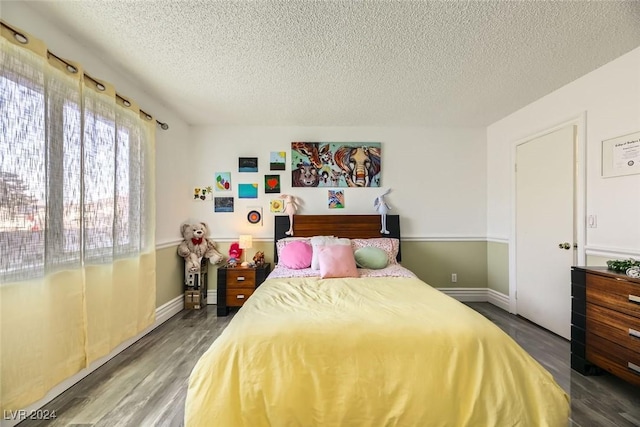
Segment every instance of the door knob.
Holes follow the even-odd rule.
[[[569,250],[571,248],[571,244],[567,242],[563,242],[565,243],[561,243],[557,246],[561,249]]]

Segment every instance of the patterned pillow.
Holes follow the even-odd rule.
[[[370,238],[368,239],[351,239],[352,248],[354,252],[359,249],[365,247],[373,247],[381,249],[385,251],[388,257],[388,264],[397,264],[397,256],[399,249],[399,240],[395,238]]]

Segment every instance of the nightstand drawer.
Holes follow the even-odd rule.
[[[618,278],[614,279],[593,275],[587,276],[587,302],[597,304],[631,316],[640,317],[640,285],[630,281]]]
[[[640,385],[640,353],[627,349],[594,334],[587,333],[587,343],[586,354],[587,360],[593,363],[611,373],[635,385]]]
[[[218,281],[217,288],[217,316],[227,316],[230,308],[240,308],[244,303],[265,280],[270,272],[270,264],[266,263],[259,266],[246,268],[227,266],[219,268],[217,272],[217,277]]]
[[[242,306],[247,299],[254,293],[254,289],[228,289],[227,292],[226,302],[227,306],[232,307],[237,307]]]
[[[621,313],[596,305],[589,303],[587,306],[587,330],[593,334],[614,342],[630,350],[640,354],[640,318],[638,318]]]
[[[236,288],[241,287],[254,288],[256,284],[256,269],[248,269],[244,270],[240,269],[236,269],[227,271],[227,288]]]

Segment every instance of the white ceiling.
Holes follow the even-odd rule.
[[[191,124],[342,126],[372,125],[431,126],[486,126],[640,45],[640,1],[593,1],[565,2],[529,1],[225,1],[164,0],[156,1],[99,1],[29,2],[31,6],[108,61],[132,75],[139,84]],[[87,70],[99,78],[99,70]]]

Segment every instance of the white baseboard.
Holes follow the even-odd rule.
[[[438,290],[455,299],[462,302],[488,302],[506,311],[509,311],[509,296],[501,293],[489,288],[437,288]]]
[[[208,290],[207,295],[207,305],[216,305],[217,303],[217,290],[215,289],[211,290]]]
[[[487,288],[487,302],[488,302],[508,312],[509,310],[509,306],[510,300],[509,295],[504,294],[489,288]]]
[[[184,309],[184,295],[179,295],[179,296],[157,308],[156,311],[156,319],[154,323],[148,331],[143,332],[140,338],[145,335],[153,329],[163,323],[167,320],[172,317],[176,314]]]
[[[100,367],[127,348],[173,316],[183,310],[184,306],[184,296],[180,295],[156,309],[156,319],[154,323],[137,335],[123,342],[107,355],[93,362],[86,368],[60,383],[54,387],[40,400],[24,408],[23,412],[13,411],[17,414],[28,414],[42,407],[84,378]],[[0,421],[0,427],[12,427],[18,424],[22,419],[11,420],[2,418]]]
[[[437,288],[438,290],[455,299],[462,302],[488,302],[487,292],[487,288]]]

